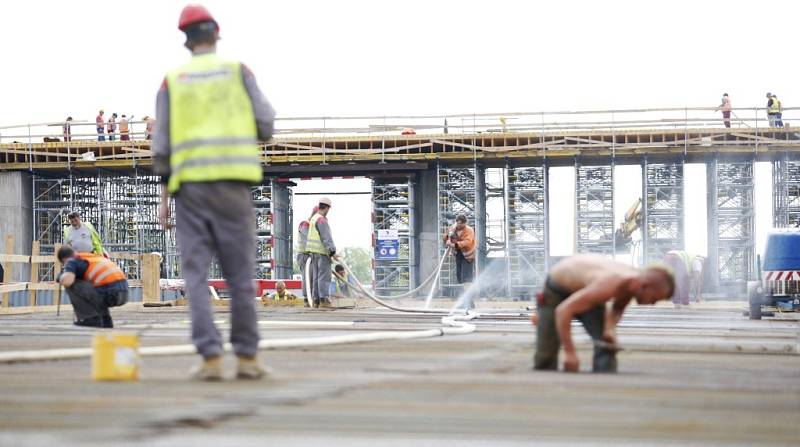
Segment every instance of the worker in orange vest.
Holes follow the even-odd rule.
[[[128,301],[128,286],[126,275],[115,263],[101,255],[90,253],[77,253],[69,246],[62,246],[57,253],[58,259],[64,266],[57,279],[60,284],[65,287],[73,307],[76,318],[75,325],[92,327],[113,328],[113,322],[109,312],[109,308],[123,305]]]
[[[476,256],[476,246],[475,233],[474,229],[467,224],[467,220],[465,214],[459,214],[456,218],[456,223],[445,236],[444,240],[446,245],[455,257],[456,261],[456,275],[459,284],[462,284],[464,290],[468,290],[473,281],[474,273],[474,263]]]

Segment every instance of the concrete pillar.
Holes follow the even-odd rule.
[[[439,244],[442,237],[440,233],[438,215],[437,182],[438,170],[436,165],[420,173],[417,181],[414,185],[415,193],[415,216],[417,233],[418,249],[415,254],[416,258],[414,263],[419,266],[415,287],[433,273],[437,267],[440,258],[439,249]],[[427,294],[427,289],[422,291]]]
[[[32,180],[30,174],[23,172],[0,172],[0,239],[5,240],[5,235],[13,234],[15,238],[14,254],[30,255],[33,240],[32,187]],[[30,281],[30,264],[15,264],[13,270],[13,281]],[[5,251],[4,244],[1,251]]]
[[[718,162],[715,156],[714,158],[706,162],[707,194],[707,258],[705,268],[707,272],[710,272],[706,279],[705,290],[712,292],[716,292],[719,287],[719,246],[718,242],[719,234],[718,230],[717,183],[718,174],[717,169]]]
[[[475,277],[477,278],[483,270],[486,265],[487,249],[488,246],[486,236],[486,192],[485,167],[475,164],[475,235],[477,242],[477,252],[475,270]]]
[[[273,221],[272,229],[274,240],[273,252],[272,254],[274,261],[274,268],[272,277],[278,279],[291,278],[293,271],[292,241],[293,233],[291,202],[291,193],[286,183],[272,181],[272,204],[271,202]]]

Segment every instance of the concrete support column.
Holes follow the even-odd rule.
[[[485,167],[475,164],[475,235],[477,242],[477,252],[475,270],[475,274],[476,278],[483,270],[486,264],[487,253],[486,226],[486,192]]]
[[[432,167],[420,173],[414,185],[415,195],[415,205],[414,209],[417,233],[417,242],[418,250],[415,254],[418,267],[417,282],[413,285],[416,286],[434,272],[437,267],[440,256],[439,251],[440,239],[444,236],[439,234],[438,193],[437,181],[438,169],[434,164]]]
[[[705,287],[707,291],[716,292],[719,287],[719,239],[717,204],[718,200],[717,181],[717,168],[718,162],[716,157],[706,162],[707,194],[707,257],[705,268],[707,272],[711,272],[707,275]]]
[[[13,234],[15,239],[14,254],[30,255],[33,240],[32,189],[32,180],[30,174],[23,172],[0,172],[0,212],[0,240],[5,241],[5,235]],[[30,264],[14,264],[12,281],[30,281]],[[5,242],[3,242],[2,251],[5,251]]]

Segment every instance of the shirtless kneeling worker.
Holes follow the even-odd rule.
[[[594,344],[593,372],[617,372],[616,354],[617,350],[615,328],[632,298],[639,304],[651,305],[671,297],[676,287],[671,269],[662,265],[653,265],[640,269],[596,255],[575,255],[561,261],[550,269],[542,294],[537,297],[537,329],[536,352],[534,358],[534,370],[557,370],[559,349],[562,343],[565,350],[564,371],[575,372],[579,371],[579,361],[571,336],[571,322],[575,317],[580,321],[593,340]],[[607,301],[611,303],[610,307],[606,306]]]

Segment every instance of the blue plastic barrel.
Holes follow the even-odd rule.
[[[773,230],[769,233],[763,260],[764,264],[764,271],[775,271],[800,270],[800,230],[792,229]]]

